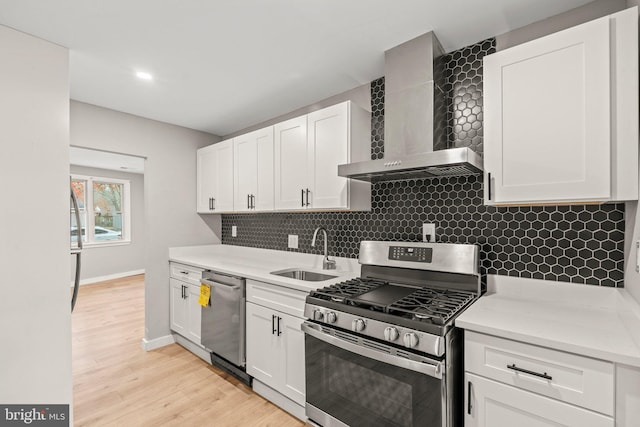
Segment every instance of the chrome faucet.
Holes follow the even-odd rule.
[[[322,231],[324,235],[324,250],[323,269],[327,270],[331,270],[336,269],[336,261],[329,259],[328,254],[327,246],[328,242],[328,237],[326,229],[323,227],[319,227],[315,229],[312,240],[311,246],[314,247],[316,242],[316,238],[318,233],[318,231]]]

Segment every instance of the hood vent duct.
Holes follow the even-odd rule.
[[[446,124],[447,107],[444,91],[444,75],[443,50],[434,33],[429,32],[385,52],[385,118],[384,159],[375,160],[339,165],[338,170],[339,176],[371,182],[447,176],[454,176],[478,174],[482,172],[482,159],[480,155],[467,147],[449,149],[447,145]]]

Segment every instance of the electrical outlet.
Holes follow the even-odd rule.
[[[431,223],[423,223],[422,234],[423,238],[423,242],[429,242],[434,243],[436,239],[435,224]]]
[[[234,225],[232,227],[232,237],[237,237],[237,227],[238,226]]]
[[[298,249],[298,235],[288,235],[288,248],[294,249]]]

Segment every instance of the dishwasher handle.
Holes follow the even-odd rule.
[[[241,284],[237,285],[238,284],[233,284],[221,283],[218,281],[214,281],[210,279],[203,279],[205,278],[201,279],[201,283],[223,291],[235,291],[240,290],[244,287]]]
[[[214,283],[230,286],[237,286],[244,287],[246,279],[244,278],[215,271],[208,270],[203,272],[201,281],[207,284]]]

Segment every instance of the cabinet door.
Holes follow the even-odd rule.
[[[234,183],[235,189],[234,204],[235,210],[240,212],[251,210],[251,201],[250,196],[256,193],[257,181],[257,140],[250,134],[234,138]]]
[[[179,334],[185,336],[188,328],[188,318],[184,294],[184,287],[189,285],[170,277],[170,329]]]
[[[610,66],[609,17],[605,17],[484,57],[484,124],[485,200],[487,204],[568,201],[606,200],[611,196],[610,111]]]
[[[198,301],[200,293],[200,287],[196,285],[188,285],[188,288],[185,301],[187,316],[187,328],[185,337],[199,345],[201,344],[201,307]]]
[[[612,418],[548,398],[510,386],[468,373],[465,373],[465,384],[465,427],[556,427],[560,426],[575,427],[614,427],[614,422]],[[469,407],[468,398],[472,399]]]
[[[210,213],[212,206],[210,200],[214,197],[216,180],[216,176],[215,172],[217,152],[214,144],[197,150],[197,212],[202,213]]]
[[[307,133],[309,152],[307,159],[307,167],[311,180],[309,184],[312,195],[310,207],[315,209],[338,208],[348,208],[349,194],[349,179],[338,176],[337,169],[339,164],[349,163],[349,103],[342,103],[309,114],[307,120],[308,128]]]
[[[233,159],[233,140],[227,140],[214,145],[216,148],[216,156],[215,179],[214,212],[229,212],[233,211],[234,188]]]
[[[279,348],[279,339],[274,330],[276,318],[274,311],[253,303],[246,302],[246,359],[247,373],[262,382],[276,389],[279,387],[279,379],[278,370],[280,369]]]
[[[271,126],[254,132],[234,138],[234,177],[235,190],[234,205],[235,211],[268,211],[274,209],[274,158],[273,135],[273,126]]]
[[[306,209],[306,191],[310,190],[308,180],[308,158],[310,154],[307,145],[307,117],[303,116],[274,125],[275,167],[275,209]]]
[[[301,324],[305,320],[279,312],[276,313],[280,318],[281,343],[280,347],[281,351],[281,362],[282,384],[280,391],[285,395],[294,401],[303,406],[305,405],[305,355],[304,334],[301,329]]]
[[[272,126],[256,132],[257,154],[257,181],[254,196],[254,211],[269,211],[274,209],[274,149],[274,127]]]

